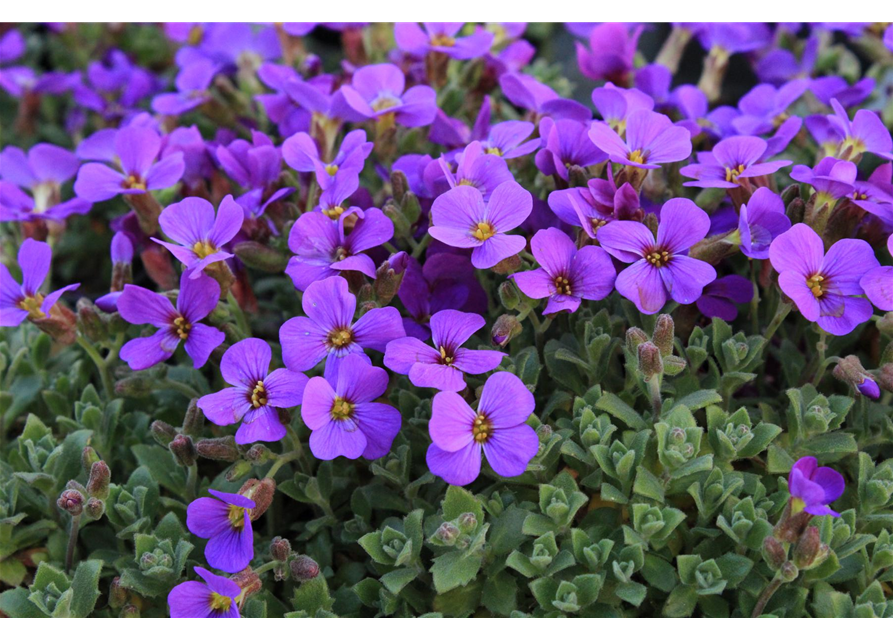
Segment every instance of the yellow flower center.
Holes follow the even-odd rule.
[[[449,47],[454,46],[456,41],[453,37],[443,34],[439,34],[431,37],[430,42],[431,46]]]
[[[142,177],[137,175],[129,175],[122,183],[122,187],[126,189],[133,189],[146,190],[147,188],[146,183]]]
[[[381,96],[372,101],[371,106],[376,113],[398,105],[400,101],[390,96]]]
[[[643,164],[646,160],[646,156],[643,150],[634,150],[629,154],[628,159],[631,162],[639,164]]]
[[[338,165],[332,164],[325,166],[325,170],[328,175],[333,176],[337,173],[339,169]]]
[[[741,173],[745,171],[744,165],[739,164],[737,167],[733,168],[726,167],[726,181],[731,182],[738,184],[738,179]]]
[[[193,251],[199,259],[202,259],[217,252],[218,249],[208,240],[204,240],[195,243],[192,248]]]
[[[215,592],[211,592],[209,599],[209,606],[212,611],[222,612],[230,609],[232,603],[232,599]]]
[[[491,147],[485,150],[485,153],[493,155],[502,156],[503,152],[497,147]]]
[[[349,345],[352,341],[352,331],[348,328],[336,328],[329,332],[327,339],[328,346],[340,348]]]
[[[257,382],[251,393],[250,399],[251,403],[254,408],[259,408],[267,404],[267,394],[263,380]]]
[[[182,315],[173,321],[174,328],[178,336],[182,341],[188,338],[189,332],[192,328],[190,323]]]
[[[228,519],[232,528],[239,530],[243,529],[245,524],[245,520],[244,516],[247,509],[234,505],[230,505],[228,511]]]
[[[329,209],[323,209],[323,213],[330,218],[334,220],[339,218],[344,212],[344,208],[340,206],[336,206]]]
[[[340,420],[348,419],[353,415],[354,405],[343,398],[335,397],[330,412],[333,419]]]
[[[671,256],[669,252],[655,247],[651,252],[647,253],[645,257],[648,262],[659,268],[665,266],[670,260]]]
[[[475,186],[473,181],[469,180],[470,179],[462,178],[458,183],[459,186]]]
[[[454,356],[448,354],[444,347],[440,345],[439,349],[441,361],[442,364],[449,365],[454,361]]]
[[[481,241],[484,241],[492,237],[496,234],[496,230],[494,226],[488,222],[479,222],[472,228],[471,233],[473,237]]]
[[[572,291],[569,279],[565,277],[561,276],[554,277],[554,285],[556,289],[556,293],[562,295],[572,295]]]
[[[795,496],[791,501],[791,511],[792,515],[796,515],[802,512],[805,508],[806,504],[804,500]]]
[[[482,414],[478,414],[475,418],[472,427],[472,433],[475,441],[480,444],[484,444],[490,437],[492,433],[492,423]]]
[[[806,280],[807,285],[816,299],[820,299],[825,293],[823,282],[824,282],[824,277],[820,274],[815,274]]]
[[[33,296],[26,297],[17,304],[19,308],[28,312],[31,319],[39,319],[45,317],[46,314],[40,309],[44,301],[44,296],[38,293]]]

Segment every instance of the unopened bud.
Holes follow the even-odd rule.
[[[376,277],[373,286],[373,290],[375,297],[380,305],[387,305],[395,296],[401,285],[408,261],[408,255],[402,251],[392,255],[380,265],[376,272]]]
[[[284,270],[288,263],[288,256],[285,255],[267,246],[255,241],[244,241],[235,245],[233,250],[237,257],[248,266],[252,268],[271,273],[280,273]]]
[[[84,470],[90,472],[92,465],[100,460],[100,458],[93,447],[88,446],[83,449],[82,456],[82,463]]]
[[[262,444],[256,444],[251,446],[245,454],[245,458],[249,461],[256,464],[261,463],[273,455],[266,446]]]
[[[140,618],[140,611],[135,605],[131,604],[126,604],[121,610],[119,617],[122,618]]]
[[[893,392],[893,363],[889,363],[882,366],[878,374],[878,382],[880,387],[887,391]]]
[[[239,459],[241,455],[235,441],[234,437],[230,436],[224,436],[226,437],[199,440],[195,446],[197,454],[202,457],[208,459],[231,462]]]
[[[110,470],[106,462],[100,460],[92,464],[86,488],[89,496],[105,501],[109,494]]]
[[[445,545],[454,545],[460,534],[460,530],[457,526],[450,522],[445,522],[435,532],[434,537]]]
[[[271,478],[266,478],[259,480],[252,478],[245,482],[238,493],[254,501],[256,506],[250,512],[251,521],[257,520],[269,507],[272,502],[276,489],[276,482]]]
[[[473,513],[462,513],[458,519],[458,525],[461,531],[468,533],[472,531],[476,528],[477,524],[477,519]]]
[[[491,340],[493,344],[501,348],[507,346],[510,341],[521,333],[522,327],[516,316],[503,314],[495,321],[491,331]]]
[[[224,478],[229,482],[234,482],[250,473],[252,469],[252,465],[247,461],[241,460],[234,463],[227,471]]]
[[[570,188],[586,187],[590,176],[587,170],[577,165],[573,165],[568,168],[568,184]]]
[[[674,322],[671,316],[667,314],[660,314],[656,320],[655,327],[653,332],[652,341],[659,349],[662,356],[668,356],[673,353],[674,341],[674,333],[675,329]]]
[[[32,324],[36,326],[42,331],[59,343],[66,346],[74,343],[77,338],[77,317],[69,308],[62,306],[62,302],[58,302],[52,308],[49,315],[42,318],[31,319]]]
[[[799,571],[796,565],[790,561],[786,561],[780,569],[780,577],[783,582],[790,582],[796,579],[799,575]]]
[[[169,445],[169,449],[180,466],[187,467],[191,466],[195,463],[196,457],[196,450],[192,440],[189,436],[178,434]]]
[[[292,577],[299,582],[303,582],[314,578],[319,575],[319,565],[311,557],[304,555],[298,555],[289,565]]]
[[[92,497],[87,500],[84,509],[84,513],[92,520],[97,520],[101,518],[105,510],[105,506],[104,501],[98,498]]]
[[[822,546],[819,529],[814,526],[809,526],[801,535],[794,547],[792,557],[793,561],[799,569],[808,569],[815,565]]]
[[[120,577],[116,576],[111,583],[108,601],[110,607],[114,609],[118,609],[124,606],[127,602],[129,595],[128,590],[120,585]]]
[[[520,270],[522,263],[520,256],[516,254],[516,255],[505,258],[492,267],[492,271],[497,274],[504,275],[512,274]]]
[[[259,592],[262,587],[262,580],[254,570],[248,567],[230,577],[242,590],[242,599]]]
[[[636,354],[640,345],[648,341],[648,336],[643,330],[637,327],[632,327],[626,331],[626,345],[629,350]]]
[[[853,386],[856,391],[863,395],[872,399],[878,399],[880,395],[880,390],[876,381],[870,377],[857,356],[851,355],[840,360],[832,371],[833,375],[838,379]]]
[[[410,189],[406,175],[401,171],[395,170],[390,173],[390,181],[393,197],[396,202],[402,202],[405,195]]]
[[[653,342],[646,342],[638,346],[638,369],[643,375],[646,381],[650,380],[653,377],[659,375],[663,372],[663,366],[659,348]]]
[[[882,316],[881,319],[876,322],[876,325],[879,331],[887,335],[893,335],[893,311],[891,311]]]
[[[89,299],[81,298],[76,305],[78,317],[78,327],[90,343],[102,342],[107,336],[107,327],[98,309]]]
[[[874,400],[880,399],[880,389],[878,383],[873,379],[869,377],[866,377],[861,384],[856,385],[856,389],[864,396]]]
[[[510,311],[517,309],[521,301],[521,296],[517,286],[513,280],[507,280],[498,287],[498,294],[503,307]]]
[[[763,539],[762,552],[763,557],[770,569],[777,571],[787,559],[787,553],[783,545],[774,537],[770,535]]]
[[[665,374],[672,376],[679,374],[686,368],[686,359],[673,355],[663,357],[662,362]]]
[[[283,562],[287,561],[291,552],[291,546],[288,540],[277,535],[272,541],[270,547],[270,552],[273,559],[280,562]]]
[[[115,385],[115,395],[132,398],[144,398],[149,396],[155,387],[155,383],[153,379],[144,375],[133,375],[118,381]]]
[[[160,420],[155,420],[151,426],[151,431],[154,438],[161,446],[167,447],[177,435],[177,431],[172,426],[165,422]]]
[[[73,516],[79,516],[83,512],[84,502],[84,496],[76,490],[69,489],[62,492],[57,501],[57,507]]]
[[[536,429],[536,433],[540,442],[545,443],[551,439],[553,434],[553,430],[551,426],[547,424],[542,424]]]
[[[198,400],[193,398],[190,402],[187,408],[182,425],[182,432],[189,436],[198,436],[201,432],[204,422],[204,414],[198,406]]]

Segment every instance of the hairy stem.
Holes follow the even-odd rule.
[[[65,562],[65,566],[66,572],[70,571],[72,564],[77,543],[81,514],[72,516]]]
[[[782,580],[776,577],[765,587],[752,612],[751,617],[756,618],[760,616],[771,598],[782,584]]]

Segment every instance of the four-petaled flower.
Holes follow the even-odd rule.
[[[767,142],[755,136],[732,136],[716,144],[711,152],[700,152],[697,157],[698,163],[689,165],[680,169],[680,174],[696,180],[684,183],[685,186],[734,189],[739,187],[742,179],[769,175],[781,168],[790,165],[790,161],[785,160],[761,162],[767,149]]]
[[[747,203],[741,205],[738,224],[738,232],[740,240],[740,248],[743,254],[752,259],[766,259],[769,255],[769,247],[773,239],[782,233],[786,232],[791,226],[790,220],[785,213],[784,203],[780,197],[768,188],[762,187],[756,190]]]
[[[843,494],[845,487],[845,481],[842,475],[830,467],[819,467],[815,457],[808,456],[800,458],[793,466],[788,476],[788,485],[791,496],[791,513],[795,514],[805,511],[810,514],[818,516],[823,515],[841,516],[838,512],[831,509],[829,505],[836,500]]]
[[[629,166],[647,169],[656,169],[662,164],[680,161],[689,157],[692,149],[690,132],[684,127],[676,125],[665,115],[641,109],[629,115],[626,122],[625,141],[605,122],[593,122],[589,131],[589,136],[595,146],[608,155],[611,161]]]
[[[0,327],[12,327],[20,325],[25,319],[40,320],[48,316],[52,308],[65,292],[78,288],[80,284],[71,284],[45,295],[39,291],[50,270],[52,251],[48,244],[28,238],[21,245],[18,255],[18,261],[22,274],[22,281],[21,285],[13,278],[5,264],[0,263]]]
[[[255,502],[245,496],[208,489],[214,498],[199,498],[190,503],[187,509],[187,526],[191,533],[201,538],[208,539],[205,549],[205,556],[210,567],[231,573],[240,571],[246,567],[254,557],[253,535],[250,512],[256,506]]]
[[[893,311],[893,266],[879,266],[868,270],[860,280],[859,284],[863,289],[867,298],[879,309],[885,311]],[[890,254],[893,255],[893,233],[887,239],[887,248]]]
[[[205,581],[186,581],[173,588],[168,595],[168,604],[172,618],[239,618],[240,614],[237,599],[240,595],[242,590],[240,586],[232,580],[216,575],[202,567],[195,567],[195,571]]]

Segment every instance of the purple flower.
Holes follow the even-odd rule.
[[[707,51],[718,50],[726,54],[749,52],[763,47],[770,40],[771,32],[768,25],[762,23],[742,22],[719,22],[715,23],[701,23],[696,31],[702,47]]]
[[[359,354],[367,363],[372,361],[362,352],[366,348],[384,352],[388,343],[405,335],[399,312],[395,307],[372,308],[354,323],[356,297],[349,292],[346,280],[340,277],[332,277],[309,284],[302,298],[302,306],[306,316],[292,318],[284,323],[280,329],[280,339],[285,366],[292,371],[306,371],[326,359],[325,376],[335,378],[344,358],[353,353]]]
[[[165,208],[159,216],[159,223],[164,234],[178,244],[175,244],[152,238],[153,241],[167,248],[179,260],[185,265],[191,278],[198,278],[208,265],[228,259],[233,255],[221,249],[240,231],[244,218],[242,207],[235,203],[231,195],[227,195],[220,204],[216,218],[213,205],[206,200],[196,197],[188,197]]]
[[[433,315],[430,321],[434,348],[414,337],[405,337],[388,342],[383,364],[397,373],[408,375],[412,385],[456,392],[465,389],[466,385],[463,374],[478,375],[496,369],[505,355],[500,351],[468,349],[461,346],[486,323],[480,315],[454,310],[443,310]]]
[[[276,30],[272,26],[255,29],[255,26],[247,23],[207,23],[201,27],[199,46],[187,46],[180,49],[176,57],[177,64],[183,67],[203,59],[210,60],[222,66],[246,68],[250,70],[257,68],[263,61],[281,57],[281,50]]]
[[[788,485],[791,496],[791,508],[792,514],[797,514],[803,511],[813,515],[831,515],[839,518],[839,513],[831,509],[829,505],[843,494],[845,487],[845,481],[842,475],[830,467],[818,467],[817,458],[810,456],[800,458],[793,466],[788,477]]]
[[[876,168],[867,181],[855,181],[853,192],[847,196],[850,201],[860,208],[880,218],[887,228],[893,227],[893,179],[893,164],[888,162]]]
[[[653,314],[658,312],[669,297],[681,304],[690,304],[700,298],[704,286],[716,279],[716,272],[711,265],[688,256],[687,250],[706,236],[710,226],[710,217],[687,198],[675,198],[662,205],[656,240],[645,224],[631,221],[619,221],[609,224],[599,232],[599,241],[605,250],[620,261],[632,264],[620,273],[614,283],[617,291],[635,304],[642,313]]]
[[[842,197],[853,193],[858,172],[855,163],[830,157],[822,159],[814,169],[804,165],[797,165],[791,169],[791,179],[813,186],[822,202],[833,202]],[[820,207],[822,203],[818,203],[816,208]]]
[[[653,111],[655,103],[651,97],[638,89],[624,89],[610,84],[594,89],[592,93],[592,100],[603,121],[604,121],[621,136],[625,132],[627,116],[633,112],[641,109]]]
[[[480,142],[474,140],[456,158],[457,167],[454,175],[446,160],[442,158],[429,164],[424,171],[424,177],[431,191],[438,195],[461,185],[473,187],[481,193],[485,201],[489,200],[492,193],[499,185],[514,179],[504,159],[494,154],[487,153]]]
[[[461,185],[438,197],[432,205],[433,226],[428,229],[432,237],[450,246],[473,249],[471,259],[473,265],[480,269],[489,269],[502,260],[521,252],[527,241],[521,236],[510,236],[505,233],[522,224],[532,211],[532,196],[516,182],[504,182],[493,191],[489,203],[485,203],[480,191],[472,187]]]
[[[580,70],[585,76],[594,80],[604,79],[623,84],[628,73],[632,70],[638,39],[643,30],[642,26],[635,27],[631,32],[625,23],[602,23],[592,29],[588,35],[589,46],[588,50],[582,43],[576,42],[577,59]]]
[[[304,423],[312,432],[309,443],[313,455],[319,459],[330,460],[342,455],[352,460],[362,456],[368,459],[377,459],[387,454],[401,426],[401,415],[395,407],[373,401],[386,391],[389,377],[386,371],[370,364],[358,354],[350,354],[336,373],[310,379],[306,386],[301,412]]]
[[[18,263],[22,273],[22,285],[15,281],[5,264],[0,263],[0,327],[12,327],[20,325],[25,319],[39,320],[49,315],[52,308],[65,292],[78,288],[80,284],[71,284],[44,296],[39,290],[49,273],[53,251],[48,244],[28,238],[22,244],[18,253]]]
[[[526,296],[535,299],[548,298],[548,303],[543,311],[544,315],[565,311],[574,312],[579,308],[582,299],[591,300],[601,300],[612,292],[616,273],[610,257],[602,248],[590,245],[577,249],[574,242],[561,230],[548,227],[537,232],[531,241],[532,253],[541,267],[531,271],[518,272],[510,276]]]
[[[581,226],[590,238],[596,238],[599,229],[613,220],[634,219],[640,210],[639,196],[632,184],[626,183],[617,188],[613,178],[613,174],[609,166],[608,171],[608,179],[591,179],[586,188],[581,187],[555,191],[549,194],[548,203],[552,211],[564,222],[573,226]]]
[[[879,309],[885,311],[893,311],[893,267],[887,266],[880,266],[868,271],[861,279],[859,284],[864,291],[867,298]],[[893,233],[888,237],[887,246],[888,250],[893,256]]]
[[[11,29],[0,38],[0,63],[7,64],[16,60],[24,54],[26,46],[25,39],[17,29]]]
[[[31,148],[26,155],[22,149],[12,146],[6,147],[0,154],[0,196],[0,221],[27,221],[39,219],[61,220],[72,214],[83,214],[90,210],[92,203],[82,198],[77,198],[61,203],[61,185],[76,175],[80,163],[74,153],[52,144],[40,143]],[[24,193],[22,189],[28,190],[31,195]]]
[[[779,196],[766,187],[761,187],[754,192],[747,203],[741,205],[738,222],[738,231],[740,239],[740,250],[748,257],[752,259],[768,259],[770,245],[773,239],[790,228],[791,223],[785,212],[784,203]]]
[[[120,117],[129,113],[144,98],[156,91],[157,81],[149,72],[133,64],[124,53],[118,50],[110,50],[104,60],[91,62],[87,67],[86,82],[79,73],[73,75],[72,94],[76,103],[86,108],[101,114],[107,119]]]
[[[208,539],[205,549],[205,556],[208,563],[213,568],[231,573],[240,571],[246,567],[254,557],[253,538],[250,510],[256,507],[256,503],[245,496],[208,489],[215,498],[198,498],[189,504],[187,510],[187,526],[191,533],[201,538]]]
[[[277,369],[270,374],[271,349],[266,341],[255,338],[248,338],[231,346],[222,357],[220,370],[224,380],[233,386],[199,398],[198,406],[210,421],[220,426],[227,426],[242,421],[235,438],[237,444],[249,444],[255,442],[273,442],[281,440],[287,432],[275,408],[290,408],[300,405],[307,380],[307,375],[285,369]]]
[[[111,199],[120,194],[138,194],[171,187],[182,177],[185,169],[183,154],[179,152],[171,154],[159,162],[155,162],[161,149],[161,137],[150,128],[138,126],[128,126],[117,131],[114,135],[114,152],[119,161],[120,170],[98,163],[90,163],[83,165],[78,173],[74,188],[77,195],[91,202],[98,202]]]
[[[505,73],[499,79],[500,87],[508,101],[535,114],[548,116],[557,119],[569,118],[583,122],[591,120],[591,111],[583,105],[573,100],[562,98],[550,87],[540,82],[531,76],[519,73]]]
[[[598,148],[609,155],[611,161],[630,166],[656,170],[660,164],[680,161],[688,158],[691,153],[691,135],[685,127],[674,125],[667,116],[645,110],[636,110],[627,119],[625,141],[607,124],[593,121],[588,136]]]
[[[460,22],[452,23],[442,23],[426,22],[421,26],[414,22],[397,22],[394,27],[394,36],[398,49],[422,58],[429,52],[437,52],[459,60],[466,60],[479,57],[488,52],[494,39],[494,33],[478,28],[472,35],[464,37],[456,37],[465,24]]]
[[[878,115],[872,111],[859,109],[851,122],[847,112],[837,99],[831,99],[831,104],[836,114],[826,117],[842,139],[839,146],[839,151],[842,159],[855,159],[865,152],[869,152],[886,159],[893,160],[893,137]]]
[[[131,265],[133,258],[133,244],[126,232],[119,231],[114,234],[111,243],[110,250],[110,254],[113,264],[122,264]]]
[[[786,295],[790,297],[807,320],[817,323],[823,330],[834,335],[845,335],[872,316],[872,303],[860,297],[864,293],[859,283],[860,277],[879,264],[870,246],[863,240],[843,239],[831,246],[826,256],[822,240],[813,229],[800,222],[775,239],[770,246],[769,257],[773,267],[779,273],[778,284]]]
[[[438,393],[433,400],[429,431],[432,441],[426,456],[428,467],[433,474],[454,485],[467,485],[480,475],[482,453],[486,453],[486,458],[494,472],[503,477],[514,477],[524,473],[530,460],[538,454],[539,440],[535,432],[526,422],[535,409],[534,396],[517,376],[508,372],[497,372],[488,378],[483,387],[477,410],[473,409],[458,393],[446,391]]]
[[[177,93],[164,93],[156,95],[152,101],[152,109],[158,113],[166,115],[177,115],[185,113],[207,102],[211,97],[208,89],[219,69],[217,65],[208,60],[200,60],[181,69],[175,81]]]
[[[217,282],[204,274],[192,279],[187,271],[181,275],[179,293],[176,309],[167,297],[138,286],[127,284],[117,303],[118,312],[130,324],[151,324],[159,330],[152,336],[136,338],[125,344],[119,355],[134,370],[146,369],[171,357],[181,340],[185,341],[185,350],[192,359],[196,368],[203,366],[214,349],[224,341],[225,335],[221,330],[197,322],[211,313],[216,306],[220,296],[220,288]]]
[[[287,139],[283,145],[282,154],[286,163],[295,170],[301,172],[315,172],[317,181],[321,188],[325,190],[330,188],[335,180],[346,174],[360,175],[366,159],[372,151],[373,143],[366,141],[366,132],[362,130],[355,130],[346,135],[337,154],[331,162],[323,162],[320,157],[316,142],[306,133],[300,132]]]
[[[678,126],[683,126],[688,129],[693,137],[701,133],[702,128],[711,129],[713,125],[707,118],[709,103],[708,99],[702,90],[693,85],[680,85],[674,89],[669,98],[670,104],[678,110],[683,119],[677,122]]]
[[[847,108],[860,104],[870,96],[875,86],[875,79],[870,77],[864,78],[851,85],[843,78],[838,76],[829,76],[813,79],[810,84],[809,89],[818,100],[829,107],[832,99],[836,99],[843,106]]]
[[[768,84],[760,84],[753,88],[740,100],[738,105],[741,115],[733,119],[732,123],[738,132],[744,135],[759,135],[771,132],[787,118],[786,110],[806,91],[810,83],[808,79],[800,78],[791,81],[778,88]]]
[[[371,208],[363,212],[355,207],[342,212],[337,220],[332,220],[324,212],[312,211],[302,214],[291,228],[287,245],[295,255],[289,261],[286,272],[292,279],[295,287],[300,291],[306,290],[312,282],[338,275],[343,271],[358,271],[371,278],[375,278],[375,265],[371,258],[361,252],[379,246],[392,238],[394,233],[393,222],[377,208]],[[345,233],[345,218],[355,212],[359,217],[350,233]]]
[[[537,152],[535,159],[536,166],[545,175],[558,175],[567,182],[569,168],[576,166],[583,168],[603,162],[607,159],[607,155],[595,147],[586,135],[587,125],[577,121],[566,119],[555,121],[547,117],[541,120],[539,130],[541,139],[545,141],[545,147]]]
[[[772,174],[782,167],[790,165],[790,161],[785,160],[769,162],[760,162],[767,149],[767,142],[755,136],[732,136],[717,143],[711,152],[702,152],[698,154],[698,163],[689,165],[680,169],[680,174],[696,180],[684,183],[684,186],[733,189],[739,187],[741,179]]]
[[[405,90],[405,78],[403,72],[393,64],[386,63],[362,67],[353,74],[352,83],[341,88],[344,104],[339,110],[339,115],[347,120],[356,122],[372,119],[380,121],[380,126],[386,128],[395,122],[405,127],[418,127],[432,124],[436,114],[436,92],[430,87],[421,85]]]
[[[280,153],[267,135],[257,131],[252,131],[252,142],[239,139],[234,141],[227,146],[222,145],[217,148],[216,155],[221,166],[228,175],[242,187],[253,189],[258,188],[266,188],[279,179],[282,158]]]
[[[173,588],[168,595],[168,602],[171,618],[240,618],[237,600],[241,593],[241,587],[234,581],[214,574],[202,567],[195,567],[195,571],[205,582],[186,581]]]
[[[754,291],[753,284],[749,279],[736,275],[729,275],[715,280],[705,286],[702,295],[696,302],[698,309],[707,317],[717,317],[727,322],[732,322],[738,315],[737,305],[748,303],[753,299]]]

